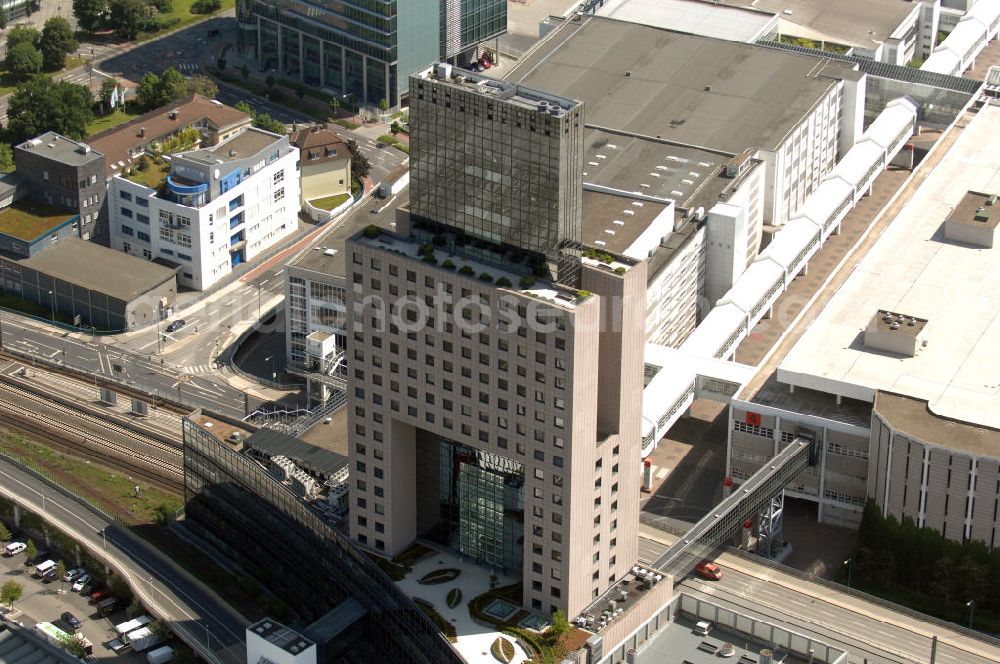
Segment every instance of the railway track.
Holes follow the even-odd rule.
[[[175,491],[183,490],[182,449],[148,437],[126,428],[91,415],[45,399],[31,392],[6,384],[0,384],[0,420],[25,433],[44,440],[68,451],[97,459],[108,465],[128,470],[135,475],[154,482]],[[72,425],[74,421],[85,423],[90,427]]]

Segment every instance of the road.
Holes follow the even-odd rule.
[[[724,553],[716,559],[724,570],[723,578],[716,582],[708,582],[692,576],[684,579],[678,586],[681,591],[701,597],[730,608],[759,615],[765,619],[846,649],[851,653],[849,661],[906,662],[929,661],[931,636],[936,634],[940,638],[937,658],[938,664],[983,664],[1000,661],[1000,649],[940,626],[899,613],[732,554]],[[640,534],[639,555],[642,560],[654,560],[666,550],[670,536],[653,538]]]
[[[245,661],[244,644],[246,620],[208,589],[150,545],[123,529],[88,503],[0,458],[0,494],[9,499],[14,500],[89,548],[97,556],[103,558],[126,578],[135,592],[151,612],[170,622],[171,630],[188,634],[187,641],[208,649],[227,664],[241,664]]]
[[[77,340],[65,332],[38,327],[8,314],[3,319],[3,348],[20,356],[35,357],[113,382],[142,393],[196,407],[203,407],[227,416],[243,418],[248,404],[251,411],[261,400],[247,396],[249,404],[245,403],[244,392],[225,383],[185,372],[180,367],[164,362],[150,355],[142,355],[104,343]]]

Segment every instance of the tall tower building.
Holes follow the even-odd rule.
[[[550,276],[567,285],[576,285],[579,275],[582,214],[583,105],[579,102],[456,70],[443,63],[431,70],[431,75],[415,76],[410,79],[411,129],[411,213],[416,220],[459,231],[466,239],[529,252],[539,276]]]
[[[522,580],[526,607],[575,614],[629,570],[637,557],[640,437],[646,274],[645,263],[618,257],[608,266],[577,257],[567,248],[578,249],[582,106],[577,102],[439,67],[411,79],[413,146],[411,207],[398,209],[395,233],[371,228],[347,241],[348,287],[349,434],[353,477],[350,534],[362,545],[387,556],[399,553],[419,537],[429,538],[482,566]]]

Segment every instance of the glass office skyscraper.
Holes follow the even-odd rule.
[[[296,80],[338,95],[348,95],[361,104],[378,105],[383,98],[395,107],[406,92],[408,76],[443,58],[462,63],[474,57],[478,45],[505,33],[507,24],[506,0],[275,0],[240,0],[238,15],[244,43],[256,56],[263,70],[276,72],[279,77]]]

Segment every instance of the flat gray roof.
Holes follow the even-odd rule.
[[[686,145],[644,138],[622,133],[590,129],[585,132],[583,181],[674,201],[678,207],[686,207],[709,182],[717,176],[732,156],[728,153],[714,152]]]
[[[293,654],[297,654],[315,645],[312,641],[290,628],[269,618],[265,618],[251,625],[247,629],[279,648]]]
[[[16,261],[21,265],[64,281],[128,302],[174,278],[176,273],[170,268],[74,237],[70,237],[44,249],[31,258],[24,258]]]
[[[508,70],[504,79],[584,102],[587,127],[606,128],[734,153],[753,147],[773,150],[835,84],[835,79],[855,79],[860,76],[849,62],[827,61],[747,44],[673,32],[667,30],[590,15],[556,28],[535,50]]]
[[[844,45],[870,48],[874,45],[873,40],[884,43],[919,4],[905,0],[722,0],[728,4],[771,12],[779,16],[781,33],[819,40],[824,38]]]
[[[900,431],[920,440],[935,444],[941,444],[946,441],[949,448],[982,456],[1000,457],[1000,430],[941,417],[936,415],[929,410],[927,401],[903,395],[877,391],[875,399],[874,410],[888,422],[895,430]]]
[[[951,223],[959,223],[976,227],[983,227],[994,229],[1000,222],[1000,204],[997,195],[972,191],[968,191],[946,220]]]
[[[409,198],[409,189],[407,188],[394,199],[390,205],[385,205],[388,201],[383,202],[384,209],[377,213],[365,213],[353,212],[345,215],[344,221],[319,237],[289,263],[290,267],[331,275],[342,276],[346,275],[346,265],[344,254],[346,240],[370,225],[374,225],[391,230],[395,221],[395,208],[407,205]]]
[[[17,149],[31,152],[59,162],[73,166],[81,166],[103,158],[103,154],[90,148],[87,144],[75,141],[55,132],[50,131],[32,139],[26,141],[18,145]]]
[[[650,225],[657,216],[667,208],[667,204],[647,201],[635,201],[629,197],[584,190],[582,204],[583,210],[582,241],[585,245],[619,254],[623,254]],[[639,203],[642,207],[632,205],[633,201]],[[633,214],[624,214],[626,210]]]
[[[721,661],[736,664],[757,664],[762,661],[759,653],[770,646],[765,642],[748,639],[746,635],[733,632],[716,625],[706,637],[693,632],[696,621],[686,616],[680,616],[664,627],[640,649],[640,660],[654,662],[683,662],[689,664],[717,664]],[[779,649],[774,653],[778,657],[773,661],[785,664],[805,664],[805,660],[791,655]],[[711,645],[720,650],[725,643],[731,644],[736,652],[728,658],[719,657],[716,650],[710,650]]]
[[[759,11],[750,6],[725,5],[705,0],[610,0],[596,12],[600,16],[717,38],[751,43],[764,36],[779,22],[772,13]]]

